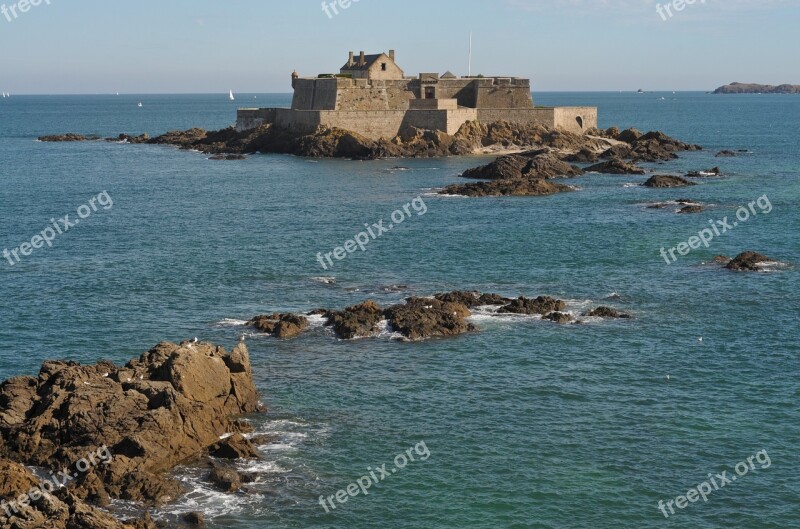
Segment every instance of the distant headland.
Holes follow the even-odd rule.
[[[796,85],[784,84],[776,86],[751,83],[743,83],[735,82],[716,89],[713,93],[716,94],[800,94],[800,85]]]

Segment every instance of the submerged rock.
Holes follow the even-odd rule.
[[[673,175],[655,175],[649,179],[642,185],[646,187],[655,188],[670,188],[692,186],[696,184],[682,177]]]
[[[680,214],[691,214],[700,213],[704,211],[704,206],[697,204],[693,204],[691,205],[687,205],[682,208],[677,212]]]
[[[718,152],[718,153],[714,156],[718,158],[723,157],[736,157],[737,153],[733,151],[729,150],[723,150]]]

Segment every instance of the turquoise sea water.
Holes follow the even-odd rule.
[[[233,123],[236,106],[288,105],[289,96],[252,94],[231,103],[222,96],[132,96],[14,97],[0,101],[0,249],[13,249],[104,191],[114,201],[14,266],[0,260],[0,378],[35,373],[45,358],[128,361],[160,341],[198,337],[231,347],[246,329],[236,324],[262,312],[342,307],[370,298],[382,303],[454,289],[473,289],[511,295],[553,295],[569,301],[572,312],[608,303],[636,315],[633,321],[560,326],[528,318],[477,315],[478,334],[407,344],[384,337],[342,343],[319,326],[294,341],[248,338],[259,390],[271,413],[254,419],[258,430],[278,435],[256,468],[262,476],[252,495],[221,495],[204,488],[193,470],[180,473],[190,494],[169,511],[206,510],[212,527],[245,528],[656,528],[786,528],[799,526],[800,368],[798,334],[800,239],[800,98],[787,96],[715,96],[704,94],[535,93],[538,105],[598,105],[602,124],[657,129],[707,148],[659,169],[686,171],[720,166],[731,176],[682,190],[652,190],[635,186],[647,177],[588,175],[572,181],[580,192],[541,198],[451,199],[430,194],[485,158],[355,162],[260,154],[242,162],[211,162],[200,154],[163,147],[101,143],[47,144],[34,141],[38,135],[70,131],[108,136],[193,127],[217,128]],[[329,270],[323,270],[315,259],[420,195],[428,208]],[[423,440],[430,453],[329,514],[318,504],[319,495],[332,495]],[[766,195],[772,207],[668,266],[658,252],[687,240],[714,220],[735,216],[737,207]],[[657,502],[670,500],[764,449],[772,461],[666,519]],[[734,255],[751,248],[792,265],[771,273],[737,274],[704,264],[717,254]],[[644,207],[645,202],[690,197],[713,205],[702,215],[680,215]],[[750,150],[737,158],[713,158],[719,149]]]

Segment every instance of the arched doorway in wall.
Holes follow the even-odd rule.
[[[581,130],[584,128],[584,121],[582,117],[580,116],[579,116],[575,118]]]

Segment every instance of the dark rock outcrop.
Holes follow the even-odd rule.
[[[490,164],[465,171],[461,176],[465,178],[491,180],[505,180],[525,178],[534,179],[545,179],[580,176],[584,173],[580,168],[571,165],[561,160],[547,150],[538,150],[524,153],[501,156]]]
[[[42,136],[37,139],[42,142],[76,142],[91,141],[101,139],[97,136],[91,135],[84,135],[73,133],[65,133],[67,134]]]
[[[224,492],[236,492],[241,488],[242,482],[240,474],[232,467],[216,463],[212,463],[212,468],[208,480],[212,483],[220,490]]]
[[[723,150],[718,152],[718,153],[714,156],[718,158],[725,157],[736,157],[737,153],[733,151],[729,150]]]
[[[740,254],[726,264],[727,269],[737,271],[759,271],[763,270],[762,264],[767,263],[776,262],[776,261],[762,254],[752,251],[747,251]]]
[[[384,318],[383,311],[379,305],[373,301],[366,301],[360,304],[349,307],[342,311],[331,311],[326,314],[328,325],[333,327],[335,334],[342,339],[352,339],[362,337],[368,337],[374,334],[378,329],[378,325]]]
[[[687,205],[681,208],[678,212],[680,214],[693,214],[700,213],[704,211],[704,206],[697,204]]]
[[[257,448],[241,434],[237,433],[226,438],[210,447],[208,451],[211,456],[222,459],[257,459],[260,457]]]
[[[715,167],[705,171],[693,171],[689,172],[686,176],[691,178],[706,177],[710,177],[721,176],[722,172],[719,167]]]
[[[618,158],[614,158],[606,162],[599,163],[586,168],[586,172],[595,172],[603,174],[615,174],[620,175],[624,174],[645,175],[645,170],[632,163],[630,163]]]
[[[288,313],[274,313],[270,315],[261,315],[251,320],[246,324],[254,327],[260,332],[272,335],[278,338],[285,339],[296,337],[308,328],[309,322],[307,318],[300,315]]]
[[[388,308],[385,313],[392,330],[401,334],[408,340],[417,340],[435,337],[445,337],[454,336],[477,330],[475,326],[466,322],[465,318],[469,317],[471,313],[468,306],[452,301],[441,301],[435,298],[408,298],[405,303]]]
[[[543,316],[553,312],[559,312],[564,310],[566,306],[565,302],[546,296],[541,296],[535,299],[520,297],[512,301],[508,304],[499,309],[499,313],[508,313],[530,315],[538,314]]]
[[[551,312],[543,317],[543,319],[556,323],[561,324],[566,324],[571,322],[574,320],[570,314],[562,312]]]
[[[237,154],[231,154],[227,155],[220,154],[209,157],[209,160],[216,161],[235,161],[244,160],[247,158],[245,155]]]
[[[600,158],[600,154],[593,150],[587,148],[583,148],[578,152],[566,155],[562,159],[567,162],[576,163],[595,163]]]
[[[649,179],[642,185],[646,187],[655,188],[671,188],[691,186],[696,185],[696,184],[682,177],[673,175],[655,175]]]
[[[197,512],[191,512],[185,514],[181,517],[183,521],[191,526],[196,527],[200,527],[205,526],[205,517],[203,513]]]
[[[629,319],[633,317],[629,314],[623,313],[615,309],[608,307],[601,306],[594,309],[590,311],[584,313],[583,316],[588,317],[595,317],[615,319]]]
[[[548,196],[558,193],[575,191],[572,187],[563,184],[551,182],[543,179],[519,179],[500,180],[462,184],[454,184],[446,187],[438,193],[444,195],[459,195],[471,197],[504,196]]]

